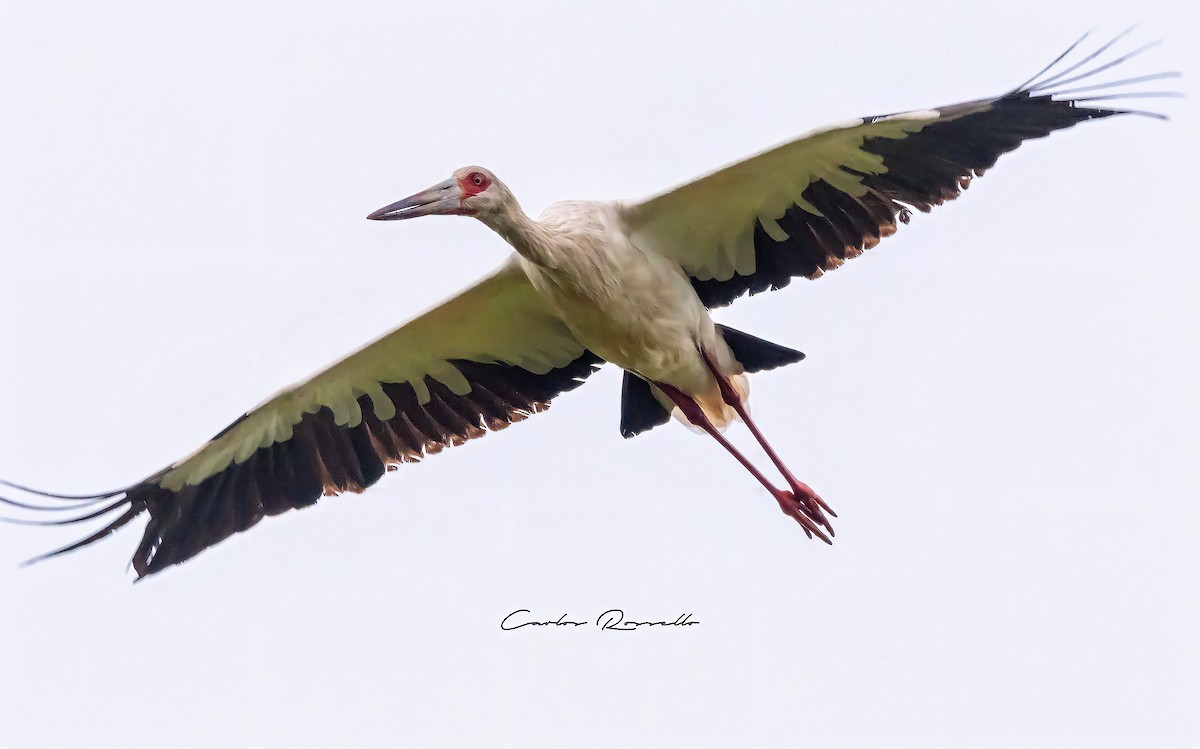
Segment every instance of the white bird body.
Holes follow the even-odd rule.
[[[737,417],[735,411],[722,401],[716,380],[699,353],[707,350],[724,374],[731,376],[745,397],[749,388],[741,367],[679,264],[661,254],[634,244],[625,227],[621,204],[608,201],[566,201],[552,204],[535,221],[507,216],[495,226],[517,250],[518,258],[531,283],[580,342],[602,358],[649,381],[672,385],[696,400],[719,429]],[[655,396],[682,421],[687,421],[656,387]]]
[[[548,407],[551,399],[578,386],[605,361],[623,368],[620,432],[629,439],[675,417],[711,435],[743,465],[809,535],[830,542],[832,512],[809,487],[796,480],[762,435],[747,410],[747,374],[799,362],[804,354],[716,324],[708,312],[745,295],[785,287],[795,278],[818,278],[887,238],[917,210],[925,212],[960,195],[970,182],[1023,142],[1090,120],[1138,112],[1090,104],[1133,94],[1108,94],[1106,89],[1179,75],[1162,73],[1065,90],[1061,88],[1113,67],[1153,44],[1080,73],[1075,72],[1119,41],[1121,36],[1059,72],[1049,73],[1079,42],[1026,84],[997,97],[859,121],[805,135],[641,202],[560,201],[532,220],[496,175],[477,166],[457,170],[449,180],[369,214],[372,220],[398,220],[433,214],[473,216],[498,233],[517,251],[505,264],[470,287],[319,373],[247,412],[191,455],[122,490],[79,498],[84,503],[52,508],[0,497],[0,501],[22,509],[80,511],[87,514],[41,524],[60,525],[121,513],[99,531],[42,559],[90,544],[146,513],[150,517],[132,561],[138,576],[150,575],[188,559],[268,516],[311,505],[326,495],[364,491],[391,469],[508,426]],[[787,482],[787,490],[776,486],[719,433],[734,418],[742,420]],[[9,485],[53,500],[66,497]]]

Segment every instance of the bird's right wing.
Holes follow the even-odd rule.
[[[387,469],[504,427],[546,408],[553,396],[578,386],[602,361],[579,343],[532,286],[515,255],[496,272],[307,381],[283,391],[244,415],[190,456],[123,492],[91,497],[92,502],[109,504],[58,524],[83,520],[122,510],[123,514],[88,538],[40,558],[69,551],[104,537],[145,511],[151,516],[132,562],[139,577],[183,561],[267,516],[313,504],[323,495],[362,491],[377,481]]]

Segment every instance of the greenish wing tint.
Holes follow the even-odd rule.
[[[122,510],[122,514],[88,538],[38,558],[42,559],[84,546],[108,535],[145,511],[150,517],[132,564],[140,578],[188,559],[237,532],[248,529],[264,517],[313,504],[325,495],[366,490],[391,468],[503,428],[547,407],[552,398],[579,385],[603,362],[583,347],[545,305],[515,258],[493,274],[305,382],[285,390],[244,415],[188,457],[131,488],[92,500],[115,500],[98,511],[57,524],[89,519]]]
[[[1123,86],[1179,76],[1175,73],[1161,73],[1066,90],[1060,88],[1109,69],[1149,48],[1153,43],[1081,73],[1070,75],[1122,40],[1123,34],[1059,73],[1051,72],[1079,42],[1028,83],[1002,96],[933,109],[864,119],[850,125],[820,131],[769,150],[646,201],[625,207],[624,220],[634,243],[676,260],[692,278],[694,288],[708,307],[724,306],[741,296],[784,287],[795,277],[815,278],[869,249],[909,220],[914,209],[925,212],[960,195],[970,182],[1023,142],[1085,121],[1120,114],[1162,115],[1093,105],[1110,99],[1172,96],[1171,92],[1103,93]]]

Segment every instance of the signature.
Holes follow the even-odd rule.
[[[690,613],[681,614],[673,620],[649,620],[641,621],[628,618],[622,609],[609,609],[598,616],[594,622],[569,619],[566,612],[555,619],[540,620],[527,609],[518,609],[508,614],[501,620],[500,628],[506,632],[527,627],[578,627],[592,625],[602,630],[613,631],[635,631],[641,629],[694,626],[700,623],[694,619]]]

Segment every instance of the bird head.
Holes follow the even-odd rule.
[[[398,220],[427,215],[460,215],[481,217],[485,214],[501,211],[512,197],[506,187],[489,170],[476,166],[468,166],[455,171],[451,178],[423,191],[374,211],[366,217],[372,220]]]

